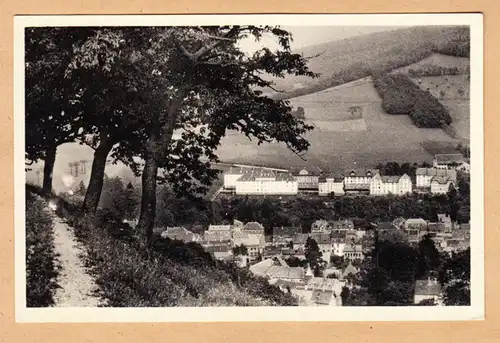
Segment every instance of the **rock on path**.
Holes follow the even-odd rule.
[[[84,248],[77,242],[72,230],[60,217],[54,215],[54,238],[55,252],[59,254],[58,260],[60,268],[60,273],[57,282],[60,287],[54,295],[55,307],[96,307],[102,304],[101,300],[93,294],[97,287],[94,280],[88,273],[81,258],[86,252]]]

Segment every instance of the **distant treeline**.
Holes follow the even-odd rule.
[[[374,87],[382,98],[382,106],[385,112],[392,114],[409,114],[416,127],[437,128],[451,124],[452,120],[448,110],[429,92],[423,90],[411,80],[409,76],[402,74],[388,74],[374,80]]]
[[[382,55],[372,58],[368,61],[354,63],[346,68],[332,74],[330,78],[314,80],[315,82],[303,88],[283,92],[275,94],[272,98],[281,99],[287,99],[309,94],[367,77],[378,78],[385,74],[420,61],[434,53],[439,53],[459,57],[469,57],[470,47],[470,36],[468,27],[457,27],[447,31],[445,37],[438,38],[433,41],[426,41],[415,47],[399,46],[388,50]]]
[[[413,77],[422,76],[434,76],[453,75],[470,74],[470,66],[466,66],[465,68],[452,67],[440,66],[430,64],[426,64],[416,68],[412,68],[408,69],[408,74]]]

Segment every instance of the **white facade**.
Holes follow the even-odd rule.
[[[418,175],[417,173],[416,178],[416,186],[420,188],[425,188],[430,187],[430,183],[431,181],[433,176],[427,175]]]
[[[236,194],[241,195],[294,195],[298,193],[298,181],[289,174],[277,174],[270,171],[260,171],[243,175],[236,181]]]
[[[376,174],[372,179],[370,185],[370,195],[386,195],[390,194],[397,195],[404,195],[412,192],[412,183],[411,179],[408,175],[404,174],[403,176],[380,176],[380,174]]]
[[[432,195],[433,194],[445,194],[449,192],[450,188],[451,185],[455,186],[455,184],[453,181],[449,180],[444,183],[442,183],[436,180],[433,180],[430,185]]]
[[[318,183],[318,194],[322,196],[327,196],[333,193],[336,195],[343,195],[345,194],[344,189],[344,181],[331,177],[333,178],[326,178],[325,181],[322,181]]]
[[[333,243],[332,246],[332,253],[337,256],[343,256],[344,254],[344,249],[346,245],[345,243]]]

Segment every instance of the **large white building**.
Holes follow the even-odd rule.
[[[346,170],[344,174],[344,191],[347,193],[364,193],[368,194],[370,191],[370,185],[373,177],[377,174],[379,174],[379,169],[352,169],[350,170]]]
[[[285,173],[278,173],[267,170],[253,170],[252,172],[243,174],[235,181],[235,192],[239,195],[294,195],[298,193],[298,182],[292,175]]]
[[[324,176],[320,176],[318,182],[318,194],[322,196],[333,195],[345,195],[344,188],[344,177],[339,175],[326,175]]]
[[[457,178],[456,171],[452,169],[432,168],[418,168],[416,171],[416,187],[422,189],[428,189],[431,193],[436,194],[440,194],[447,193],[449,190],[451,185],[456,186]]]
[[[406,174],[402,176],[382,176],[378,173],[373,176],[370,185],[370,195],[386,195],[390,194],[397,195],[404,195],[412,192],[412,181],[410,177]]]
[[[236,187],[236,182],[241,176],[245,174],[253,172],[253,168],[237,167],[232,167],[227,171],[225,172],[223,177],[224,187],[226,189],[235,189]]]
[[[291,175],[297,179],[299,189],[318,189],[318,184],[321,173],[321,169],[314,167],[309,168],[301,168],[303,169],[291,168]]]

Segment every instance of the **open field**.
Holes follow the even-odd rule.
[[[394,161],[399,162],[432,162],[432,156],[423,148],[422,143],[427,141],[458,143],[440,129],[421,129],[415,127],[408,116],[388,115],[381,109],[381,100],[376,92],[370,79],[368,78],[289,100],[293,106],[302,106],[305,110],[306,120],[316,125],[317,129],[306,135],[312,146],[304,156],[307,161],[303,161],[280,144],[263,144],[259,146],[238,133],[230,133],[224,140],[219,150],[219,155],[223,161],[259,164],[269,164],[275,166],[303,166],[314,164],[327,169],[340,171],[346,168],[372,166],[380,162]],[[363,107],[362,119],[366,126],[366,130],[359,130],[359,119],[349,120],[350,113],[348,111],[351,106]],[[349,131],[332,130],[340,119],[346,128],[351,121],[353,129]]]
[[[447,75],[443,76],[432,76],[420,77],[416,82],[422,89],[430,91],[444,106],[448,108],[453,121],[450,126],[456,135],[463,143],[468,143],[470,139],[470,83],[467,75]],[[420,85],[418,80],[421,80]]]
[[[397,69],[392,72],[395,73],[407,73],[409,69],[413,69],[417,70],[420,69],[424,69],[430,66],[435,67],[452,68],[456,68],[461,71],[465,73],[468,69],[470,65],[470,59],[465,57],[460,57],[441,54],[437,53],[433,53],[433,54],[425,58],[420,61],[407,66],[402,67]]]

